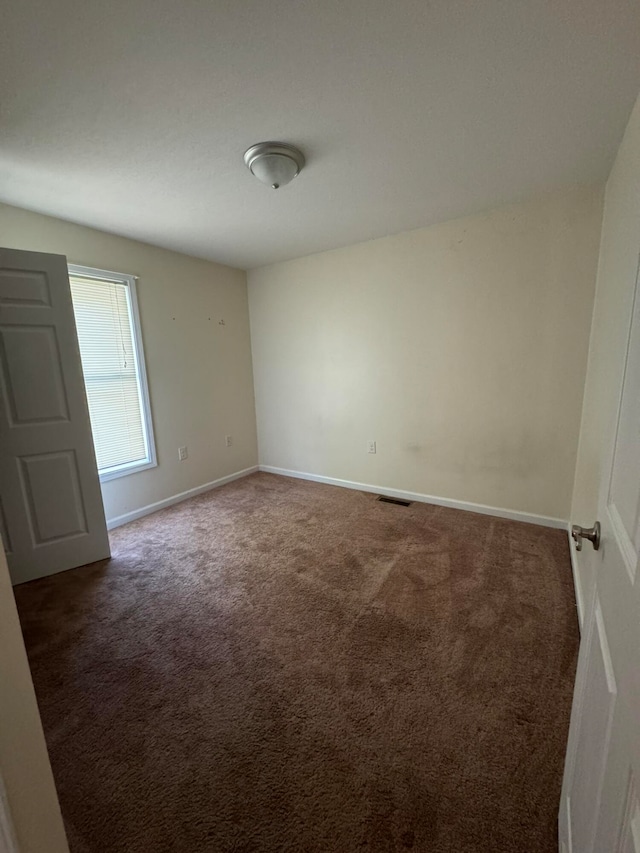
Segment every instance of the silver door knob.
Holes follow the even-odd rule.
[[[596,521],[593,527],[589,528],[584,528],[579,525],[572,525],[571,534],[576,543],[576,550],[581,551],[582,549],[582,540],[587,539],[592,543],[594,550],[598,550],[600,545],[601,537],[601,526],[599,521]]]

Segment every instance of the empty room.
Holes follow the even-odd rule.
[[[0,853],[640,853],[640,28],[640,5],[630,0],[551,2],[334,0],[55,2],[6,0],[0,27],[0,781]]]

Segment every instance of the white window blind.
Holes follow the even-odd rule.
[[[135,297],[133,281],[128,276],[120,280],[107,279],[79,274],[70,266],[70,285],[98,468],[102,479],[118,476],[155,464],[150,433],[150,416],[147,408],[146,389],[143,385],[140,366],[142,356],[141,341],[136,340],[137,330],[132,308]]]

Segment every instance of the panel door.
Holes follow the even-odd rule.
[[[70,292],[66,257],[0,248],[0,531],[14,584],[109,557],[110,551],[91,431]]]
[[[625,361],[620,367],[618,408],[614,415],[615,424],[614,441],[608,457],[610,461],[602,477],[599,502],[599,516],[602,526],[602,542],[595,556],[595,581],[583,630],[559,819],[561,853],[640,853],[640,586],[638,567],[640,539],[640,287],[637,278],[629,284],[635,293],[629,325],[625,331],[627,346]]]

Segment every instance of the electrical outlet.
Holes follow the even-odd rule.
[[[370,454],[376,454],[377,451],[376,446],[376,441],[371,440],[367,442],[367,452]]]
[[[233,439],[231,435],[226,435],[225,437],[225,441],[226,447],[231,447],[233,444]]]
[[[188,457],[188,450],[186,446],[183,446],[178,448],[178,457],[180,461],[185,461]]]

